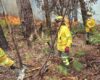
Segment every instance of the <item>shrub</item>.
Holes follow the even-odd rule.
[[[100,32],[96,31],[97,32],[94,32],[92,36],[91,35],[89,42],[90,40],[91,44],[100,44]]]
[[[0,25],[4,27],[7,26],[6,21],[4,19],[0,19]]]
[[[76,59],[72,62],[74,63],[72,64],[74,69],[77,71],[81,71],[83,68],[83,64]]]
[[[80,50],[76,53],[75,57],[76,56],[77,57],[81,57],[85,55],[86,53],[84,51]]]
[[[63,66],[64,65],[59,65],[57,68],[60,73],[64,75],[67,75],[68,74],[68,70],[67,67]]]

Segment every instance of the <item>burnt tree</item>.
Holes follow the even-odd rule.
[[[81,9],[81,10],[83,21],[84,26],[85,24],[87,13],[86,5],[84,0],[79,0]]]
[[[54,50],[54,46],[53,43],[54,39],[52,33],[51,21],[50,8],[49,4],[49,0],[44,0],[44,8],[46,21],[46,25],[50,31],[51,44],[50,45],[53,50]]]
[[[33,30],[34,32],[33,18],[32,8],[31,7],[30,0],[16,0],[17,2],[18,7],[19,11],[19,15],[22,23],[23,33],[24,31],[24,36],[27,40],[29,38],[31,33],[32,33]]]
[[[8,50],[9,46],[8,48],[8,43],[4,35],[3,29],[2,28],[0,24],[0,48],[3,48],[4,50]]]

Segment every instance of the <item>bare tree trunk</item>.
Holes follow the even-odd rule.
[[[46,25],[47,27],[51,27],[51,22],[49,10],[48,0],[44,0],[45,13],[46,21]]]
[[[73,17],[74,15],[74,20],[76,20],[77,22],[78,18],[78,2],[73,2],[74,7],[72,13]]]
[[[29,41],[30,36],[32,32],[34,32],[33,18],[32,8],[31,7],[30,0],[16,0],[17,2],[18,7],[19,11],[20,19],[21,17],[22,27],[24,29],[23,33],[24,31],[24,37]]]
[[[81,10],[83,21],[84,27],[85,25],[85,23],[87,14],[87,10],[85,6],[85,1],[83,0],[79,0],[81,8]]]
[[[8,43],[4,35],[3,29],[2,28],[0,24],[0,48],[3,48],[4,50],[8,50],[9,46],[8,48]]]
[[[50,46],[51,44],[52,50],[54,50],[53,41],[52,31],[51,22],[50,13],[49,9],[49,5],[48,2],[49,4],[48,0],[44,0],[45,13],[46,21],[46,25],[50,31],[51,42]]]

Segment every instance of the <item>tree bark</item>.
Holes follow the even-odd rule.
[[[33,21],[33,15],[31,6],[30,1],[31,0],[16,0],[17,2],[18,7],[19,11],[19,14],[21,19],[22,25],[25,30],[25,36],[24,34],[25,38],[29,38],[31,33],[32,33],[33,28],[34,30]]]
[[[19,15],[22,23],[22,31],[23,31],[24,36],[28,43],[29,46],[31,46],[31,43],[30,43],[31,41],[30,41],[30,36],[33,38],[32,36],[34,35],[31,35],[32,33],[34,33],[34,25],[33,25],[33,13],[32,13],[32,8],[31,8],[30,0],[16,0],[18,6],[18,9],[19,9]],[[31,39],[32,40],[32,39]]]
[[[4,35],[3,29],[2,28],[0,24],[0,48],[5,49],[3,50],[8,50],[9,46],[8,48],[8,43]]]
[[[75,18],[73,19],[77,21],[78,19],[78,2],[76,1],[75,3],[75,0],[73,2],[74,9],[73,7],[72,16]]]
[[[80,4],[81,10],[83,21],[84,27],[85,25],[85,23],[87,14],[87,10],[85,6],[85,1],[83,0],[79,0]]]
[[[52,48],[52,50],[54,50],[54,46],[53,43],[54,39],[52,33],[51,21],[49,8],[49,1],[48,0],[44,0],[44,4],[45,12],[46,21],[46,25],[50,31],[51,44],[50,44]]]

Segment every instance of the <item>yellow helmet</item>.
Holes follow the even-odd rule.
[[[58,16],[54,19],[57,20],[62,20],[64,18],[62,16]]]

